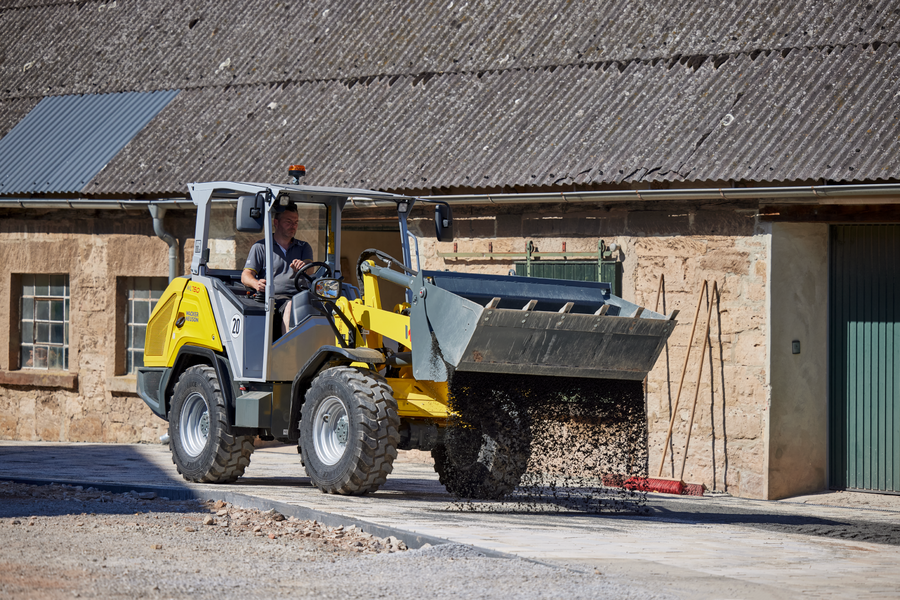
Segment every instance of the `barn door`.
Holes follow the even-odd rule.
[[[831,414],[830,439],[830,483],[832,488],[900,492],[900,225],[862,225],[858,226],[835,226],[831,227],[830,294],[830,408]]]

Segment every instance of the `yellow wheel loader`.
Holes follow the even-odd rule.
[[[307,474],[314,485],[325,493],[361,494],[378,490],[390,473],[399,448],[432,451],[440,478],[450,491],[471,497],[498,498],[514,490],[527,465],[527,448],[509,437],[528,415],[507,407],[492,418],[469,423],[450,436],[447,425],[452,412],[447,383],[457,374],[642,380],[654,364],[675,325],[675,319],[646,310],[611,294],[609,284],[433,271],[418,268],[417,239],[407,230],[407,217],[416,205],[432,203],[437,239],[451,235],[452,215],[446,203],[365,190],[300,186],[295,173],[294,184],[211,182],[188,185],[197,213],[191,274],[173,280],[155,306],[147,327],[143,368],[138,368],[137,391],[153,412],[168,422],[172,460],[187,481],[231,482],[242,476],[251,459],[255,437],[297,445]],[[296,207],[304,230],[298,236],[311,243],[317,262],[295,275],[287,331],[283,333],[271,285],[252,297],[241,282],[241,270],[211,268],[217,246],[209,240],[213,201],[236,207],[235,228],[239,234],[262,232],[267,265],[273,265],[273,215],[286,207]],[[351,197],[395,208],[403,256],[397,260],[376,249],[364,251],[357,262],[358,288],[345,282],[341,270],[341,212]],[[381,285],[400,285],[407,301],[394,307],[381,306]]]

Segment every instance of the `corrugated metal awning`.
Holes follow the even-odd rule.
[[[0,142],[0,194],[61,193],[78,193],[144,127],[178,94],[179,89],[153,92],[135,92],[95,95],[44,97]]]

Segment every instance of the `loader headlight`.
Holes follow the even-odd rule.
[[[336,279],[329,279],[323,278],[315,281],[314,288],[314,294],[321,299],[334,300],[340,296],[341,286],[340,280]]]

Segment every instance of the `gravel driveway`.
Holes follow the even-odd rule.
[[[74,598],[298,598],[382,598],[420,600],[427,598],[566,598],[665,598],[633,583],[591,570],[572,570],[515,559],[485,557],[469,547],[450,544],[408,551],[401,540],[374,537],[353,527],[327,528],[316,522],[287,518],[273,511],[247,510],[220,502],[172,501],[149,494],[116,494],[60,485],[39,487],[0,481],[0,598]]]

